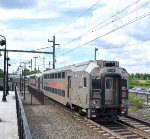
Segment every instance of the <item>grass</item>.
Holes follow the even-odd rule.
[[[135,106],[130,106],[128,109],[129,112],[135,112],[139,109]]]
[[[145,118],[150,119],[150,114],[145,114],[144,116]]]

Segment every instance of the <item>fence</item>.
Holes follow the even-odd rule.
[[[37,90],[29,86],[28,85],[28,90],[31,94],[31,105],[32,103],[32,95],[38,99],[43,105],[44,103],[44,93],[39,90]]]
[[[147,105],[150,105],[150,94],[146,93],[133,92],[130,92],[136,95],[137,96],[143,97],[144,98]]]
[[[15,87],[15,93],[16,101],[16,105],[17,117],[18,129],[19,139],[32,139],[31,133],[28,125],[26,117],[23,106],[22,102],[19,95],[17,91],[17,87]]]

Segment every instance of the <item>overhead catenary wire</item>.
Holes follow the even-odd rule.
[[[107,21],[108,21],[112,18],[126,10],[132,6],[136,4],[140,1],[142,0],[139,0],[126,7],[120,11],[110,17],[103,21],[98,24],[89,30],[83,33],[76,38],[71,40],[72,41],[70,41],[66,43],[61,45],[62,46],[60,47],[65,46],[75,41],[80,39],[81,37],[86,36],[86,35],[94,32],[96,30],[92,30],[106,22]],[[112,20],[108,23],[97,29],[100,29],[112,23],[113,23],[118,20],[132,13],[133,12],[134,12],[139,9],[145,6],[146,6],[147,2],[143,4],[138,7],[137,7],[129,13],[124,15],[125,16],[120,17],[115,20]]]
[[[149,4],[149,2],[144,2],[146,3],[142,4],[131,11],[129,12],[131,13],[124,13],[126,14],[121,17],[116,18],[116,19],[111,21],[104,25],[99,27],[100,28],[96,28],[90,31],[88,31],[90,32],[84,35],[87,36],[87,35],[96,31],[106,26],[119,20],[131,14],[144,7],[148,5],[146,4]],[[83,35],[82,36],[83,38]]]
[[[142,0],[137,0],[137,1],[129,5],[120,11],[110,17],[96,25],[94,27],[87,31],[83,33],[79,36],[77,38],[73,39],[70,41],[66,43],[61,45],[62,46],[60,47],[65,46],[75,41],[80,39],[81,37],[86,36],[91,33],[92,33],[97,30],[102,28],[112,23],[113,23],[118,20],[136,11],[145,6],[146,6],[147,3],[148,5],[149,0],[143,4],[142,4],[134,9],[135,10],[130,11],[130,13],[127,13],[121,17],[116,18],[118,19],[112,20],[110,22],[109,20],[114,17],[123,12],[134,5],[141,1]],[[52,47],[50,46],[46,47],[45,47],[37,49],[35,50],[40,50]],[[107,22],[108,20],[109,22],[105,24],[97,29],[97,27],[101,25],[106,22]],[[101,1],[99,1],[92,6],[94,6],[99,2]],[[82,13],[81,15],[83,15]]]
[[[65,55],[77,49],[86,45],[86,44],[90,44],[89,43],[94,41],[107,35],[113,32],[115,32],[115,31],[120,29],[124,27],[137,21],[141,19],[150,15],[150,12],[147,13],[137,17],[132,20],[131,20],[128,22],[110,31],[98,37],[87,42],[80,45],[79,46],[72,49],[62,54],[57,56],[58,57]]]
[[[89,11],[98,4],[101,0],[99,0],[90,7],[78,16],[70,23],[68,24],[60,30],[61,31],[56,32],[54,36],[61,33],[72,24],[76,21],[78,20],[76,19],[78,19],[83,15]]]

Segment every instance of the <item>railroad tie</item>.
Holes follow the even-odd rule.
[[[94,128],[92,129],[94,130],[99,130],[101,128],[96,127]]]
[[[90,128],[94,128],[96,126],[92,125],[90,126],[88,127]]]
[[[103,136],[110,136],[110,134],[108,133],[104,133]]]
[[[104,133],[106,132],[103,130],[97,132],[101,134]]]
[[[110,137],[107,138],[109,139],[115,139],[117,137],[112,136]]]

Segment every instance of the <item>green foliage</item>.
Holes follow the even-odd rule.
[[[37,70],[33,70],[35,71],[31,71],[29,75],[39,73],[41,73],[41,71]]]
[[[51,69],[47,68],[43,71],[47,71]]]
[[[145,114],[144,116],[145,118],[150,119],[150,114]]]
[[[129,75],[129,85],[135,86],[148,87],[146,88],[150,87],[150,74],[142,74],[138,73],[134,74],[132,73],[130,74]]]
[[[139,109],[143,108],[144,104],[145,101],[143,97],[137,96],[135,94],[129,93],[129,100],[128,98],[129,104],[129,111],[137,111]]]
[[[2,69],[0,69],[0,78],[3,78],[3,75],[4,73]]]
[[[145,74],[141,73],[135,73],[137,74],[132,73],[130,74],[129,75],[129,79],[140,80],[150,80],[150,74],[146,74],[145,72]]]

